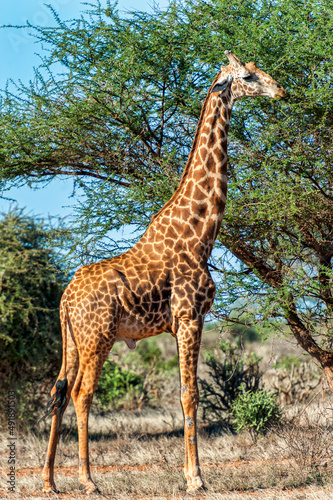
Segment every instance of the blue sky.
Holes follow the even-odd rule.
[[[0,29],[0,88],[4,89],[7,79],[22,80],[25,84],[34,76],[33,69],[41,63],[38,54],[42,54],[41,48],[27,31],[10,28]],[[12,189],[5,195],[15,201],[20,208],[25,208],[27,213],[44,216],[53,215],[58,215],[62,216],[69,215],[72,211],[71,205],[75,204],[75,198],[69,198],[72,193],[73,185],[71,179],[59,179],[51,182],[46,188],[35,190],[25,187],[18,189]],[[42,0],[2,0],[0,7],[0,25],[23,25],[28,20],[31,24],[43,26],[52,25],[54,21],[51,13]],[[79,0],[49,0],[45,3],[52,4],[62,20],[79,17],[81,12],[88,8]],[[118,7],[119,11],[134,10],[150,11],[153,2],[144,0],[118,0]],[[7,211],[11,202],[0,199],[0,212]],[[155,2],[162,8],[168,5],[168,0],[160,0]]]

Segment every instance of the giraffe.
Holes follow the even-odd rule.
[[[88,415],[103,365],[115,341],[123,340],[131,350],[140,339],[168,332],[176,339],[179,358],[180,382],[180,396],[184,419],[185,456],[184,467],[188,493],[203,487],[198,456],[196,416],[199,398],[197,383],[197,365],[204,319],[214,300],[215,286],[209,272],[207,262],[221,225],[227,194],[227,137],[232,108],[235,101],[244,96],[284,97],[286,93],[282,87],[253,63],[243,64],[232,51],[224,51],[230,64],[221,67],[205,98],[190,154],[178,187],[171,198],[153,218],[145,233],[135,246],[123,254],[79,269],[63,294],[60,306],[60,316],[63,339],[63,355],[62,366],[56,383],[51,392],[52,424],[43,475],[45,492],[57,492],[54,480],[54,461],[62,416],[71,396],[74,403],[77,418],[79,447],[79,478],[88,493],[98,491],[90,475],[88,445]]]

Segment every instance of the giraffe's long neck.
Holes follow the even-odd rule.
[[[195,227],[195,232],[200,241],[200,247],[199,254],[207,260],[211,252],[221,224],[227,196],[227,138],[231,113],[231,102],[225,97],[221,98],[218,94],[212,94],[208,100],[196,143],[194,143],[194,148],[191,159],[184,172],[175,201],[175,206],[179,206],[180,211],[186,210],[180,217],[185,220],[190,220]],[[176,207],[175,216],[177,211]]]
[[[200,262],[208,260],[221,225],[226,200],[227,188],[227,136],[231,114],[232,102],[231,96],[227,94],[222,97],[218,94],[208,94],[204,104],[191,151],[179,186],[172,197],[155,217],[143,238],[147,243],[159,243],[162,239],[168,246],[173,241],[177,253],[189,253]]]

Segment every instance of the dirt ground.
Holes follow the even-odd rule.
[[[41,499],[50,498],[69,499],[150,500],[197,498],[210,500],[263,499],[275,500],[288,498],[297,500],[310,499],[324,500],[333,498],[333,446],[330,426],[322,425],[323,411],[321,404],[314,402],[299,418],[296,426],[283,426],[253,441],[247,431],[237,435],[227,432],[223,432],[214,426],[200,425],[199,436],[199,446],[202,475],[207,489],[195,495],[187,495],[183,469],[183,446],[181,410],[170,415],[170,410],[149,410],[120,416],[112,413],[104,415],[105,425],[101,427],[101,416],[92,417],[90,439],[91,474],[101,493],[87,496],[78,480],[78,450],[76,434],[71,432],[60,441],[57,454],[55,478],[60,494],[42,494],[41,473],[47,445],[47,435],[18,437],[16,449],[17,463],[14,494],[8,492],[7,476],[8,438],[3,434],[0,449],[0,498],[11,498],[15,500]],[[154,433],[148,433],[147,428],[154,429]],[[104,428],[104,434],[96,430]],[[125,429],[131,429],[130,436]],[[113,428],[112,434],[107,429]],[[170,432],[171,420],[173,428]]]
[[[186,495],[186,485],[183,473],[184,456],[182,415],[178,398],[178,381],[170,380],[168,391],[160,406],[145,408],[141,411],[121,411],[93,412],[89,422],[91,474],[101,493],[87,496],[78,479],[78,449],[76,425],[73,407],[69,407],[64,420],[66,431],[60,441],[56,458],[55,479],[59,494],[43,494],[41,473],[47,447],[49,422],[41,429],[39,434],[18,434],[15,446],[15,492],[8,492],[8,470],[9,438],[5,431],[0,437],[0,498],[11,498],[15,500],[41,499],[52,498],[56,499],[163,500],[197,499],[218,500],[262,499],[273,500],[287,499],[302,500],[306,499],[321,500],[333,499],[333,482],[332,397],[316,397],[312,402],[286,406],[284,410],[284,424],[253,440],[248,432],[234,434],[218,426],[199,423],[199,452],[202,476],[207,489],[194,495]],[[273,359],[272,348],[268,346],[264,357]],[[258,355],[263,355],[263,348],[258,346]],[[270,367],[268,362],[265,369],[269,373]],[[290,354],[291,348],[287,346],[286,350]]]
[[[11,498],[36,499],[44,499],[50,497],[64,499],[84,499],[101,500],[104,498],[110,499],[160,500],[168,499],[177,500],[194,498],[205,499],[228,499],[232,500],[241,499],[264,499],[275,500],[288,498],[297,500],[310,499],[316,499],[321,500],[333,498],[333,486],[317,487],[312,486],[299,488],[285,488],[282,490],[278,487],[270,488],[260,491],[254,489],[245,491],[240,490],[236,491],[204,491],[194,495],[188,495],[184,492],[167,495],[152,494],[146,495],[139,493],[132,492],[131,494],[116,493],[95,495],[87,495],[79,489],[75,489],[71,494],[68,490],[56,495],[47,495],[37,491],[32,493],[27,493],[23,485],[19,494],[11,494]],[[92,473],[95,478],[103,478],[104,481],[112,480],[112,476],[118,475],[130,475],[134,483],[138,475],[145,475],[149,474],[155,476],[157,472],[160,473],[167,472],[165,467],[159,465],[151,466],[130,466],[92,467]],[[250,470],[259,472],[257,468],[273,466],[267,462],[259,461],[250,461],[246,462],[235,462],[224,464],[204,464],[204,469],[220,468],[226,470],[233,475],[243,473],[248,474]],[[20,470],[18,477],[22,484],[27,483],[32,480],[41,475],[42,468],[27,468]],[[61,482],[66,478],[70,479],[76,471],[69,467],[62,467],[57,469],[58,476],[62,478]],[[3,498],[7,496],[5,492],[2,492]],[[177,471],[182,470],[178,466]],[[96,481],[98,485],[100,481]],[[288,466],[288,463],[283,464]]]

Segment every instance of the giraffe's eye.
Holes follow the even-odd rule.
[[[246,76],[244,76],[243,79],[247,81],[251,80],[252,76],[250,75]]]

